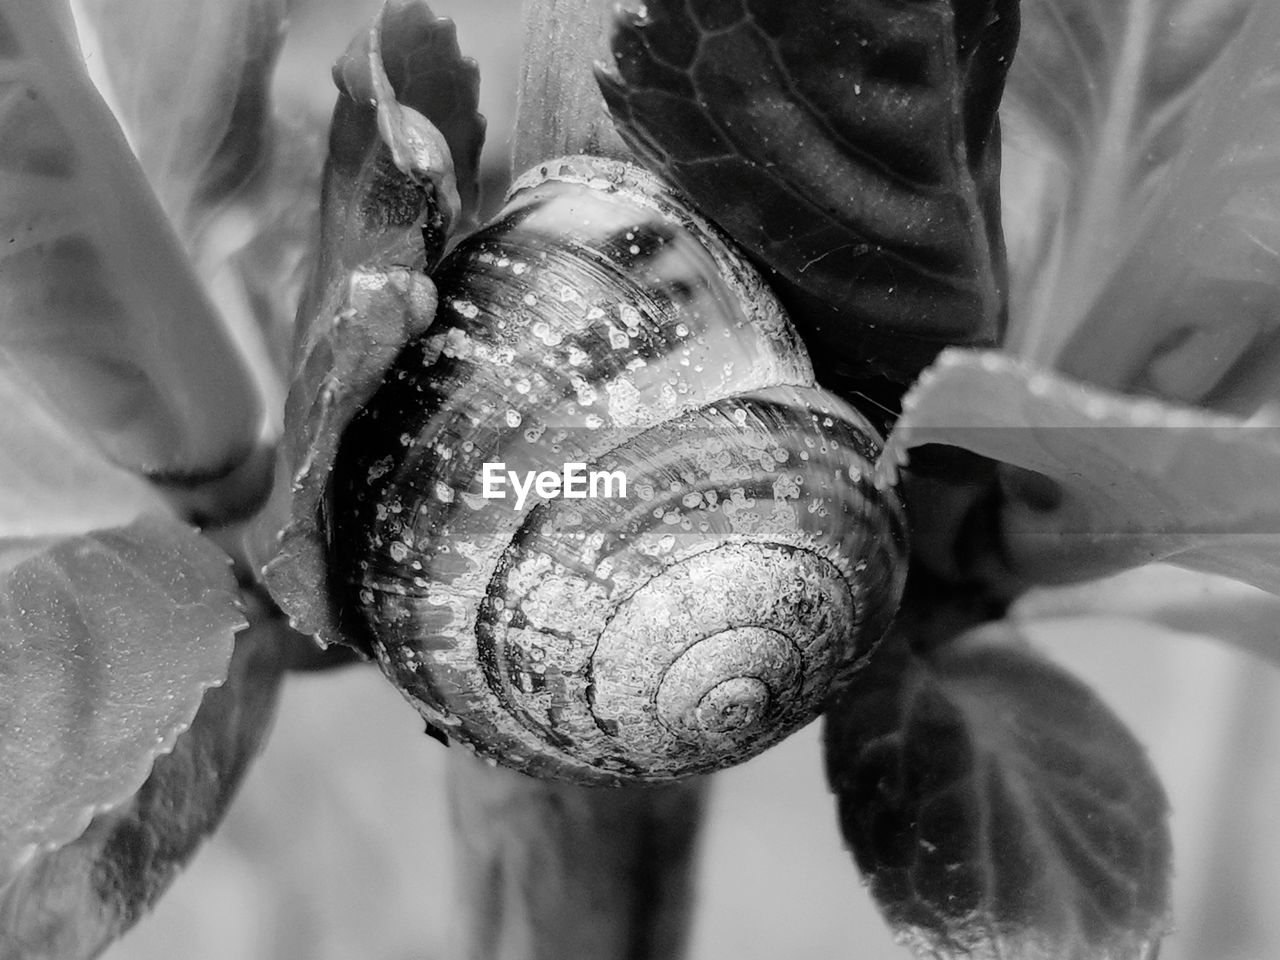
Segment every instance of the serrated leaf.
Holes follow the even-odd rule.
[[[1120,721],[1083,684],[1030,652],[1007,627],[982,626],[923,657],[909,651],[902,635],[873,661],[827,714],[825,740],[828,777],[837,796],[841,828],[878,903],[897,935],[921,957],[965,960],[1152,960],[1165,929],[1169,895],[1170,839],[1165,796],[1143,750]]]
[[[1013,269],[1011,349],[1026,359],[1111,388],[1247,414],[1275,395],[1274,343],[1280,306],[1280,43],[1280,7],[1269,0],[1027,0],[1023,6],[1023,35],[1004,104],[1006,223]]]
[[[191,720],[206,689],[223,681],[235,631],[244,625],[228,558],[188,527],[171,518],[151,514],[120,527],[71,536],[0,540],[0,740],[0,884],[29,857],[67,842],[82,832],[93,815],[122,803],[142,785],[157,755],[166,751]]]
[[[887,476],[907,450],[934,442],[958,446],[1004,463],[1005,496],[1000,518],[1006,563],[1025,579],[1038,582],[1084,579],[1155,561],[1226,575],[1280,594],[1280,486],[1266,479],[1280,476],[1280,430],[1273,423],[1251,422],[1113,393],[1023,365],[1002,353],[947,351],[908,394],[880,467]]]
[[[3,0],[0,4],[0,264],[0,368],[40,393],[68,422],[85,431],[114,461],[159,478],[216,476],[228,472],[245,459],[257,440],[260,412],[252,378],[210,304],[116,123],[85,73],[64,0]]]
[[[291,499],[278,553],[265,572],[272,593],[300,630],[319,634],[323,642],[342,639],[327,588],[325,489],[343,430],[381,383],[384,373],[407,340],[426,329],[436,313],[435,289],[425,273],[440,255],[450,226],[469,218],[478,193],[477,169],[484,124],[477,113],[478,75],[475,63],[460,56],[452,21],[437,18],[419,0],[388,0],[368,30],[358,36],[333,71],[340,93],[335,109],[324,178],[321,260],[300,315],[301,332],[285,416]],[[281,490],[261,522],[273,526],[286,507]]]
[[[0,958],[19,960],[75,960],[92,957],[144,915],[221,819],[269,729],[282,672],[281,649],[273,620],[259,620],[238,638],[225,684],[206,692],[189,729],[178,736],[171,752],[159,757],[142,787],[126,803],[96,816],[82,835],[59,849],[36,856],[0,892]]]
[[[1005,316],[1005,264],[999,221],[999,150],[995,115],[1017,32],[1018,4],[1004,0],[959,3],[949,0],[818,2],[799,8],[782,0],[649,0],[637,13],[621,13],[612,42],[619,78],[599,74],[602,91],[623,137],[646,164],[666,175],[754,256],[778,274],[782,295],[816,359],[837,375],[864,377],[876,372],[908,380],[947,343],[982,345],[998,342]]]
[[[324,191],[323,274],[330,260],[353,266],[361,262],[395,260],[405,266],[431,266],[449,232],[466,224],[478,199],[478,168],[485,121],[477,113],[479,78],[477,64],[461,56],[453,21],[436,17],[423,0],[387,0],[369,27],[355,38],[332,72],[340,93],[331,125]],[[419,238],[424,234],[427,240],[425,252]]]

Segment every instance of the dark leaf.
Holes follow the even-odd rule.
[[[0,237],[0,362],[5,376],[18,378],[118,463],[160,478],[222,476],[244,461],[257,443],[261,412],[253,377],[202,287],[118,125],[86,74],[65,0],[1,0],[0,11],[0,92],[6,107],[0,114]]]
[[[272,527],[288,499],[289,521],[282,534],[279,551],[265,573],[273,595],[301,631],[318,634],[323,642],[343,639],[327,588],[324,495],[342,431],[377,387],[406,340],[427,328],[435,314],[435,289],[425,273],[439,256],[450,227],[468,219],[478,191],[476,173],[484,124],[475,111],[479,84],[476,64],[460,55],[452,22],[434,17],[418,0],[389,0],[368,30],[358,36],[334,70],[340,93],[334,114],[324,178],[321,260],[300,314],[301,330],[285,417],[291,491],[281,490],[262,522]]]
[[[601,87],[621,133],[643,161],[672,180],[755,257],[777,272],[781,292],[816,359],[836,375],[864,377],[877,372],[908,381],[945,344],[995,344],[1004,324],[1005,273],[999,214],[999,148],[995,114],[1017,34],[1018,8],[1011,0],[865,0],[797,5],[779,0],[654,0],[618,20],[613,46],[619,79],[600,74]]]
[[[1165,796],[1140,744],[1087,687],[1019,645],[1007,627],[981,627],[923,656],[910,652],[900,633],[828,713],[826,735],[827,774],[838,799],[841,828],[876,899],[898,936],[921,956],[959,960],[1146,960],[1155,956],[1168,909],[1170,844]]]
[[[183,865],[218,824],[269,730],[282,669],[281,650],[273,621],[260,621],[238,637],[226,683],[207,692],[190,727],[178,737],[171,752],[158,757],[150,776],[131,799],[95,817],[81,836],[59,849],[35,856],[0,892],[0,958],[10,960],[78,960],[94,956],[150,909]]]
[[[463,226],[473,215],[478,196],[478,167],[485,120],[477,114],[479,75],[475,61],[461,57],[453,21],[435,17],[423,0],[387,0],[369,27],[354,39],[344,56],[335,64],[333,74],[340,93],[333,116],[325,174],[323,257],[353,266],[365,262],[385,262],[396,256],[405,267],[424,264],[420,230],[428,233],[426,258],[433,257],[449,232]]]

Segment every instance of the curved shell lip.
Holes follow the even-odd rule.
[[[636,194],[637,203],[656,208],[653,198],[663,194],[674,199],[692,212],[692,204],[663,180],[645,168],[626,160],[578,154],[549,159],[517,176],[509,187],[505,197],[507,201],[523,190],[548,182],[574,183],[626,194]]]
[[[545,161],[517,176],[512,182],[504,198],[504,205],[523,192],[548,183],[573,184],[619,196],[626,201],[658,213],[665,218],[710,235],[729,249],[737,251],[737,245],[727,234],[698,212],[690,200],[664,180],[643,167],[625,160],[579,155],[570,155]]]
[[[721,277],[737,298],[744,312],[755,317],[766,327],[786,329],[794,343],[793,353],[803,369],[800,383],[816,384],[812,361],[794,323],[759,269],[749,261],[737,243],[711,220],[699,213],[691,201],[659,176],[630,161],[581,155],[570,155],[545,161],[517,176],[505,195],[504,206],[523,193],[546,184],[559,183],[576,185],[618,196],[624,201],[654,212],[666,220],[703,238],[705,246],[720,268]]]

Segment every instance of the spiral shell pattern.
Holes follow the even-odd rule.
[[[714,769],[748,758],[817,715],[831,687],[863,661],[895,610],[905,568],[903,518],[895,498],[870,482],[879,439],[857,412],[815,386],[811,368],[789,322],[763,282],[722,236],[647,173],[621,162],[571,157],[544,165],[518,181],[497,220],[456,247],[435,276],[442,310],[426,334],[407,345],[371,402],[346,432],[331,485],[332,569],[360,631],[394,681],[432,724],[498,761],[534,774],[591,783],[664,780]],[[485,463],[520,472],[558,471],[570,461],[628,481],[625,496],[531,498],[523,507],[483,497]]]

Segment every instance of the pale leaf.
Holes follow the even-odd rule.
[[[0,5],[0,316],[0,369],[19,378],[119,463],[161,479],[210,478],[230,471],[246,458],[257,440],[260,414],[252,378],[216,315],[117,124],[86,75],[64,0],[1,0]]]
[[[910,392],[879,468],[888,480],[910,449],[935,442],[960,447],[1001,462],[1006,491],[999,515],[1006,563],[1025,579],[1039,582],[1084,579],[1159,560],[1202,571],[1226,575],[1280,594],[1280,483],[1280,427],[1112,393],[1060,376],[1032,369],[1003,354],[949,350]]]

